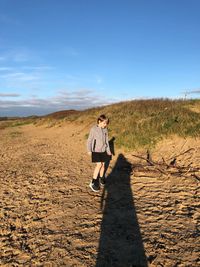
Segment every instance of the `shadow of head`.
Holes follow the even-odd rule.
[[[128,161],[123,154],[119,154],[115,164],[113,168],[111,173],[108,175],[107,180],[107,186],[112,183],[120,185],[121,184],[130,184],[130,177],[132,173],[132,164],[129,162]]]

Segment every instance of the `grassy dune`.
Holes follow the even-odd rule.
[[[179,100],[157,99],[152,99],[150,100],[139,100],[124,102],[84,111],[65,118],[65,120],[71,120],[82,123],[89,123],[95,122],[96,118],[99,114],[104,113],[110,118],[110,126],[109,124],[110,137],[114,136],[116,139],[116,146],[131,149],[139,147],[150,147],[155,145],[157,141],[161,140],[161,139],[170,135],[178,135],[184,137],[190,136],[195,137],[200,136],[200,100]]]
[[[158,99],[151,99],[149,100],[136,100],[109,105],[102,107],[89,109],[84,111],[63,111],[50,114],[44,117],[26,120],[24,119],[20,122],[19,120],[10,122],[10,126],[33,122],[37,125],[48,124],[49,127],[69,121],[88,125],[88,131],[92,123],[95,123],[97,117],[101,114],[106,114],[110,119],[110,123],[109,127],[110,137],[116,137],[116,146],[131,149],[141,147],[152,147],[161,139],[170,135],[178,135],[184,137],[190,136],[195,137],[200,136],[200,100],[180,100]]]

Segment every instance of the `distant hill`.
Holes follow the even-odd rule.
[[[0,117],[0,121],[14,120],[18,119],[18,117]]]
[[[65,110],[61,111],[55,112],[45,115],[46,116],[40,116],[44,118],[46,117],[49,118],[58,119],[62,119],[71,115],[78,114],[82,113],[81,112],[76,110]]]

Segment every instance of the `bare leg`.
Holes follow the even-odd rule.
[[[101,168],[102,168],[102,163],[100,162],[99,161],[96,165],[95,170],[94,168],[93,179],[97,179],[99,173]]]
[[[105,163],[104,162],[100,163],[103,164],[101,166],[100,173],[100,177],[103,177],[104,175],[105,167]]]

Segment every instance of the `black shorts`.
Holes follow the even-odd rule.
[[[92,152],[92,162],[105,162],[109,160],[109,156],[108,156],[107,152]]]

